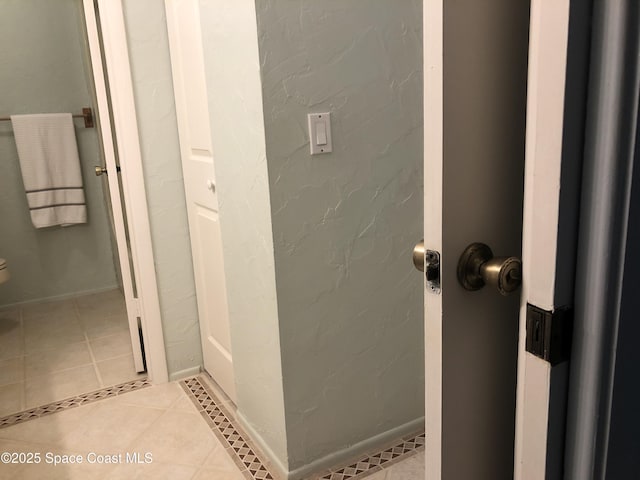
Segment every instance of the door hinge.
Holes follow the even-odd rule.
[[[526,351],[531,353],[547,361],[553,366],[570,358],[573,320],[573,309],[569,307],[556,308],[553,312],[545,310],[527,303],[526,330]]]
[[[140,318],[141,316],[140,302],[139,298],[133,297],[129,303],[127,304],[127,308],[131,310],[130,311],[129,313],[136,317]]]

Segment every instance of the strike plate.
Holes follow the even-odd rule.
[[[440,261],[440,253],[432,250],[426,250],[425,255],[425,273],[427,286],[428,290],[434,293],[439,294],[441,290]]]

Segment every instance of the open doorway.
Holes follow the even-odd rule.
[[[1,196],[0,219],[4,225],[0,234],[0,257],[5,258],[12,278],[0,286],[0,416],[6,415],[145,376],[142,359],[133,360],[142,349],[137,323],[137,313],[125,299],[126,282],[132,275],[119,252],[130,250],[117,237],[115,231],[124,223],[111,209],[107,181],[94,176],[94,167],[104,165],[104,151],[98,128],[85,128],[81,120],[76,120],[74,127],[87,206],[87,222],[69,227],[35,228],[31,221],[11,122],[0,122],[0,148],[3,160],[0,169]],[[77,113],[90,105],[96,113],[95,88],[84,23],[83,3],[79,0],[52,3],[45,0],[30,0],[3,5],[1,34],[8,64],[1,72],[0,83],[7,93],[0,102],[2,115],[63,112]]]

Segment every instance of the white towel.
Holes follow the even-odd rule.
[[[68,112],[58,114],[14,115],[11,118],[25,188],[32,221],[36,229],[58,225],[86,223],[87,214],[78,151],[72,117]]]

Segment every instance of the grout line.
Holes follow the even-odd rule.
[[[101,388],[105,387],[101,374],[98,368],[96,360],[90,340],[87,332],[86,325],[80,314],[80,310],[77,301],[77,295],[73,299],[74,310],[76,314],[78,320],[82,327],[87,347],[98,383]]]
[[[48,377],[54,374],[66,372],[79,368],[89,366],[87,365],[92,365],[92,361],[88,361],[88,362],[80,364],[74,365],[70,367],[54,370],[44,372],[36,375],[32,375],[29,379],[31,380],[36,379],[40,377]],[[80,343],[85,343],[84,341]]]
[[[105,387],[102,377],[98,368],[95,356],[90,342],[87,333],[83,331],[85,339],[94,370],[96,377],[101,388]]]

